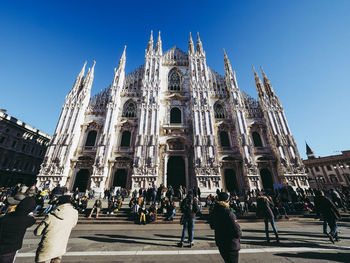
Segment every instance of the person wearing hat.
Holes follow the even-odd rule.
[[[27,197],[20,201],[15,199],[14,198],[10,204],[15,212],[11,212],[0,218],[0,263],[10,263],[14,262],[17,251],[21,249],[24,236],[27,228],[31,227],[35,222],[34,217],[28,215],[35,207],[36,203],[35,198],[31,197]]]
[[[216,245],[218,246],[220,254],[226,263],[238,262],[240,246],[241,230],[235,215],[231,209],[229,205],[229,195],[225,192],[219,192],[218,195],[218,199],[214,206],[214,208],[210,218],[210,224],[211,228],[215,230],[215,237]]]
[[[71,197],[68,195],[64,195],[58,198],[58,205],[55,210],[49,213],[46,217],[38,226],[34,231],[34,235],[38,236],[42,235],[42,237],[36,252],[35,262],[46,262],[46,261],[58,263],[61,262],[62,255],[65,254],[68,241],[72,228],[74,228],[77,223],[78,219],[78,211],[72,206],[71,201]]]

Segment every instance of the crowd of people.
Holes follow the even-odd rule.
[[[323,232],[333,244],[340,241],[337,222],[341,219],[340,211],[347,212],[350,208],[350,189],[345,187],[323,191],[315,189],[294,189],[289,185],[273,190],[260,190],[228,193],[218,190],[215,195],[210,194],[205,199],[201,199],[200,189],[196,187],[188,190],[181,186],[177,188],[161,185],[159,187],[153,186],[146,189],[142,188],[131,192],[121,188],[113,188],[105,191],[104,196],[108,203],[104,210],[106,214],[112,215],[120,210],[126,197],[130,197],[129,207],[133,220],[139,224],[146,224],[157,221],[160,214],[167,220],[172,221],[177,213],[182,212],[180,222],[183,226],[182,234],[178,246],[183,247],[187,232],[189,247],[194,246],[194,226],[196,216],[201,216],[202,204],[209,209],[209,216],[208,220],[215,233],[215,239],[221,255],[226,262],[238,262],[241,232],[237,219],[247,213],[256,213],[256,217],[264,219],[266,242],[271,242],[269,232],[269,225],[271,225],[277,244],[281,241],[275,221],[283,216],[288,219],[289,215],[298,212],[315,212],[323,222]],[[66,195],[67,189],[58,185],[52,189],[48,187],[39,190],[35,185],[29,186],[18,184],[10,188],[0,188],[0,250],[0,262],[12,262],[21,246],[26,229],[34,224],[36,215],[46,215],[42,221],[35,230],[33,234],[42,236],[36,255],[36,262],[44,262],[48,260],[52,262],[60,262],[65,251],[71,230],[78,222],[78,213],[82,213],[91,218],[95,212],[97,219],[102,210],[102,199],[96,198],[91,211],[87,209],[88,200],[94,198],[93,190],[82,194],[77,187],[72,194]],[[60,245],[50,246],[54,242]]]

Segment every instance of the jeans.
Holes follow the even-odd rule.
[[[37,205],[33,211],[31,212],[34,213],[38,210],[42,208],[42,206],[41,205]]]
[[[327,228],[328,224],[326,220],[324,220],[323,223],[323,233],[325,234],[329,233],[327,231]]]
[[[173,220],[174,216],[176,215],[176,211],[172,211],[174,212],[169,216],[169,220]]]
[[[274,218],[266,218],[264,219],[265,227],[266,238],[269,240],[269,229],[268,224],[270,220],[270,223],[274,232],[275,235],[278,240],[278,234],[275,224]]]
[[[327,220],[327,222],[330,228],[331,229],[330,234],[332,237],[338,237],[337,224],[337,223],[336,219],[329,219],[331,220]]]
[[[15,258],[16,258],[17,251],[13,251],[15,252],[12,252],[0,255],[0,263],[11,263],[15,262]]]
[[[194,235],[194,228],[195,218],[186,218],[184,222],[182,234],[181,241],[183,243],[185,239],[186,232],[188,232],[188,238],[190,243],[193,243]]]
[[[225,263],[238,263],[239,261],[239,251],[229,250],[225,250],[219,247],[219,251],[222,258],[223,258]]]

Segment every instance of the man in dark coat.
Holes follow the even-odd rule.
[[[188,237],[191,248],[195,244],[193,243],[194,237],[194,229],[195,217],[197,213],[199,210],[198,204],[194,199],[192,192],[189,191],[189,192],[186,197],[181,203],[180,207],[181,211],[183,213],[180,224],[183,224],[183,228],[181,240],[178,244],[179,247],[182,247],[185,239],[186,231],[188,232]]]
[[[215,230],[215,240],[218,247],[221,255],[225,262],[226,263],[234,263],[238,262],[239,256],[240,244],[241,230],[234,213],[230,208],[229,203],[229,195],[223,191],[218,194],[218,200],[215,204],[211,216],[210,224],[211,228]]]
[[[324,221],[324,232],[328,235],[329,238],[332,243],[334,243],[334,240],[339,241],[337,226],[337,220],[341,219],[340,213],[339,212],[336,206],[330,199],[325,196],[323,191],[320,191],[316,193],[315,201],[314,199],[316,209],[319,214]],[[330,233],[327,234],[327,224],[328,224],[331,230]]]
[[[270,197],[263,195],[263,193],[262,192],[258,192],[256,217],[257,216],[259,218],[263,218],[264,219],[265,227],[266,238],[268,243],[270,242],[268,225],[269,221],[271,225],[273,230],[276,237],[276,242],[279,243],[279,238],[276,226],[275,225],[273,210],[273,206],[274,206],[273,202]]]
[[[36,204],[34,197],[26,197],[18,204],[15,211],[7,214],[6,216],[0,218],[0,263],[10,263],[14,262],[15,257],[18,250],[21,249],[24,236],[27,228],[31,227],[35,222],[34,217],[27,215],[35,208]]]

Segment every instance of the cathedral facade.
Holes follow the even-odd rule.
[[[126,52],[125,47],[114,74],[112,84],[106,89],[90,98],[91,87],[93,83],[95,62],[85,75],[85,63],[65,101],[56,129],[49,146],[38,176],[38,186],[50,181],[54,184],[65,185],[70,191],[78,186],[81,192],[92,188],[98,193],[103,193],[104,189],[118,186],[133,189],[155,185],[171,185],[176,188],[181,185],[188,188],[199,187],[203,193],[213,193],[218,189],[237,192],[252,189],[271,189],[282,184],[288,184],[294,187],[309,187],[307,177],[294,139],[289,128],[282,105],[265,73],[262,72],[263,82],[254,70],[255,82],[258,95],[257,101],[241,91],[238,86],[235,73],[225,52],[224,53],[225,76],[220,75],[207,66],[205,52],[198,34],[196,48],[190,35],[187,53],[175,47],[163,53],[160,33],[154,47],[152,32],[145,54],[145,63],[130,74],[125,75]]]

